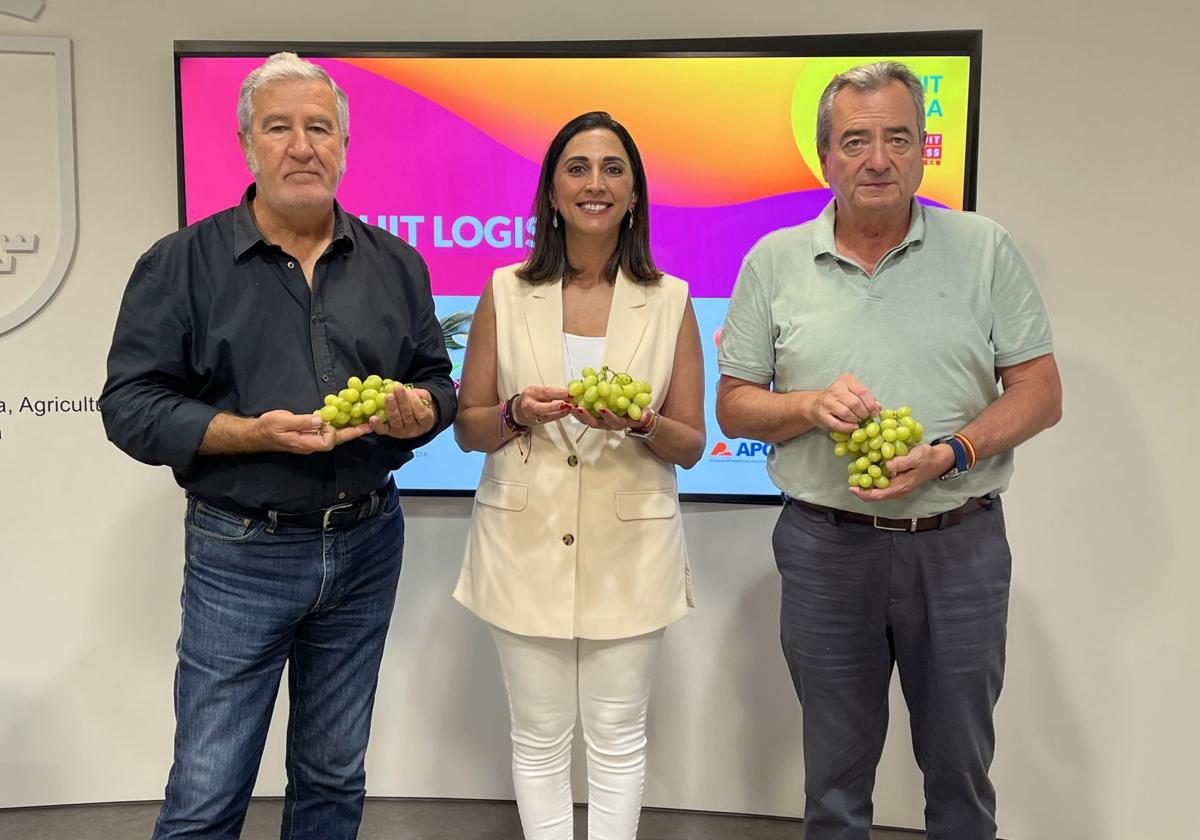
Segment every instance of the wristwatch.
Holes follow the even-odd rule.
[[[954,454],[954,463],[952,467],[939,476],[939,480],[951,480],[967,473],[971,469],[966,448],[960,440],[952,434],[931,441],[930,445],[934,446],[942,444],[949,446]]]

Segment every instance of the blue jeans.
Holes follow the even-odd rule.
[[[286,755],[287,784],[281,831],[283,840],[356,838],[365,794],[365,756],[378,673],[400,573],[404,523],[394,486],[380,514],[346,529],[323,530],[268,526],[190,497],[186,517],[186,558],[174,698],[177,723],[173,764],[153,838],[239,838],[256,777],[284,664],[288,664],[290,709]]]

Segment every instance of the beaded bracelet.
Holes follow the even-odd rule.
[[[520,394],[515,394],[504,403],[501,410],[501,417],[505,425],[512,431],[518,434],[527,434],[529,431],[529,426],[520,423],[516,420],[513,408],[514,401],[520,397]]]

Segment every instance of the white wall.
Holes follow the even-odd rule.
[[[911,5],[871,0],[842,5],[773,0],[748,4],[626,0],[590,5],[532,0],[501,4],[445,0],[435,3],[205,0],[201,2],[52,0],[36,24],[0,16],[0,34],[65,35],[74,41],[80,220],[77,256],[62,291],[37,318],[0,338],[0,400],[98,393],[119,296],[135,256],[176,224],[172,39],[418,40],[626,38],[982,28],[985,32],[979,209],[1010,227],[1037,273],[1051,311],[1066,391],[1066,417],[1058,428],[1022,448],[1007,508],[1015,557],[1007,686],[998,711],[999,747],[995,768],[1002,835],[1012,840],[1188,837],[1199,729],[1194,713],[1200,680],[1194,603],[1200,584],[1193,525],[1197,398],[1195,319],[1200,303],[1194,247],[1197,216],[1197,13],[1191,3],[1031,2]],[[170,692],[181,561],[181,495],[167,472],[135,464],[105,442],[97,416],[0,416],[0,806],[157,798],[170,761]],[[684,513],[701,607],[668,634],[653,707],[649,804],[791,815],[802,808],[798,710],[776,641],[777,580],[769,550],[772,509],[690,505]],[[401,594],[383,672],[369,771],[372,795],[510,798],[505,711],[495,654],[477,622],[449,600],[469,509],[467,501],[412,500]],[[921,823],[920,788],[898,704],[879,780],[877,822],[912,827]],[[273,733],[258,792],[281,791],[279,731]],[[0,90],[0,132],[18,131],[7,97]]]

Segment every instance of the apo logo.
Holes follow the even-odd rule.
[[[77,231],[77,205],[71,50],[70,39],[0,35],[0,89],[4,90],[4,114],[7,122],[21,130],[5,132],[0,142],[0,283],[0,335],[29,320],[50,301],[63,282],[75,250]]]
[[[715,461],[723,459],[765,461],[770,445],[756,441],[741,441],[729,442],[722,440],[718,440],[709,453],[709,459]]]

